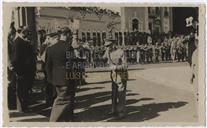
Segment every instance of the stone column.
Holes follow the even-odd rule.
[[[172,33],[173,29],[173,13],[172,9],[174,8],[170,7],[169,6],[169,11],[170,23],[170,30]]]
[[[121,31],[125,31],[126,27],[125,14],[125,7],[121,7]]]
[[[149,24],[148,18],[149,20],[148,11],[148,7],[143,8],[145,9],[145,16],[143,26],[144,24],[144,30],[142,31],[147,32],[148,32],[149,27],[148,23]]]

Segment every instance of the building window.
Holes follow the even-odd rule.
[[[126,46],[127,44],[127,34],[128,33],[124,32],[124,42]]]
[[[102,41],[105,42],[106,36],[106,32],[103,32],[102,35]]]
[[[160,10],[159,7],[156,7],[156,11],[155,9],[157,15],[160,14]]]
[[[119,32],[119,44],[121,47],[122,43],[122,32]]]
[[[149,29],[151,33],[152,31],[152,23],[150,22],[149,25]]]
[[[101,46],[101,40],[100,33],[97,33],[97,40],[98,46]]]
[[[133,45],[133,32],[129,32],[128,45]]]
[[[151,10],[152,9],[148,8],[148,13],[151,14]]]
[[[132,30],[135,31],[135,30],[139,30],[139,21],[137,19],[133,19],[132,22]]]
[[[82,41],[85,42],[86,41],[86,37],[84,32],[82,32]]]
[[[155,8],[153,7],[151,8],[150,9],[152,14],[155,14]]]
[[[91,33],[87,32],[87,41],[89,41],[91,39],[90,34]]]
[[[115,37],[116,43],[115,41],[116,45],[118,45],[119,37],[118,36],[118,32],[115,32]]]
[[[169,15],[168,9],[165,7],[164,10],[164,16],[168,17]]]
[[[96,46],[96,34],[97,33],[93,32],[93,46]]]

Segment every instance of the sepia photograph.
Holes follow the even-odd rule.
[[[100,3],[92,4],[86,4],[64,3],[60,4],[50,3],[5,3],[3,5],[3,41],[4,63],[3,104],[4,126],[40,126],[37,124],[46,123],[51,127],[64,122],[64,126],[73,125],[91,126],[93,123],[100,122],[97,126],[112,125],[156,125],[181,126],[185,125],[196,126],[205,126],[205,120],[205,34],[205,6],[201,4],[194,5],[158,4],[104,4]]]

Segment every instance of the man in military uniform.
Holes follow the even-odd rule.
[[[74,54],[71,54],[74,53],[73,47],[71,45],[71,30],[66,27],[62,29],[62,33],[57,43],[47,49],[46,58],[46,68],[47,78],[48,82],[54,85],[56,89],[57,93],[57,96],[54,102],[52,109],[50,118],[50,122],[58,122],[69,121],[73,121],[73,114],[75,90],[75,84],[71,79],[71,81],[66,79],[66,65],[67,59],[72,59]],[[66,51],[70,51],[71,52],[70,57],[66,59]]]
[[[127,65],[126,58],[123,50],[121,49],[116,49],[114,46],[114,42],[111,42],[114,40],[108,40],[105,42],[106,50],[106,51],[103,57],[108,59],[108,63],[110,67],[111,71],[110,75],[112,82],[112,110],[110,114],[117,116],[120,118],[124,117],[125,115],[126,94],[127,79],[128,79]]]

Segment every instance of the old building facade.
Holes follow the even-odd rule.
[[[109,12],[105,12],[102,10],[98,8],[94,8],[92,7],[88,8],[74,7],[69,8],[61,7],[40,7],[42,8],[37,8],[36,19],[36,26],[38,29],[42,29],[46,30],[47,33],[55,32],[59,28],[64,27],[62,26],[67,26],[73,30],[78,30],[78,38],[82,40],[84,42],[88,40],[93,40],[94,46],[99,46],[103,45],[103,42],[106,37],[109,30],[109,26],[113,24],[113,25],[117,31],[120,31],[120,25],[121,27],[120,19],[120,15],[118,14],[112,14]],[[99,11],[101,10],[102,12]]]
[[[120,19],[120,15],[117,13],[110,10],[101,9],[96,7],[41,7],[37,7],[33,8],[29,7],[15,7],[17,8],[13,8],[12,15],[12,20],[15,21],[16,29],[20,26],[29,26],[29,27],[34,29],[34,31],[43,30],[47,31],[46,32],[46,33],[50,33],[57,32],[58,29],[66,26],[70,28],[74,31],[78,30],[78,38],[82,40],[84,42],[88,40],[93,40],[93,45],[96,46],[102,46],[103,44],[104,39],[107,38],[108,31],[109,31],[112,25],[115,31],[120,31],[121,25]],[[32,17],[28,15],[30,15],[35,15]],[[112,36],[115,36],[114,32]]]
[[[169,31],[173,31],[172,14],[172,8],[168,7],[125,7],[121,8],[121,29],[124,31],[133,31],[137,30],[140,32],[145,32],[150,34],[157,33],[168,33]]]

